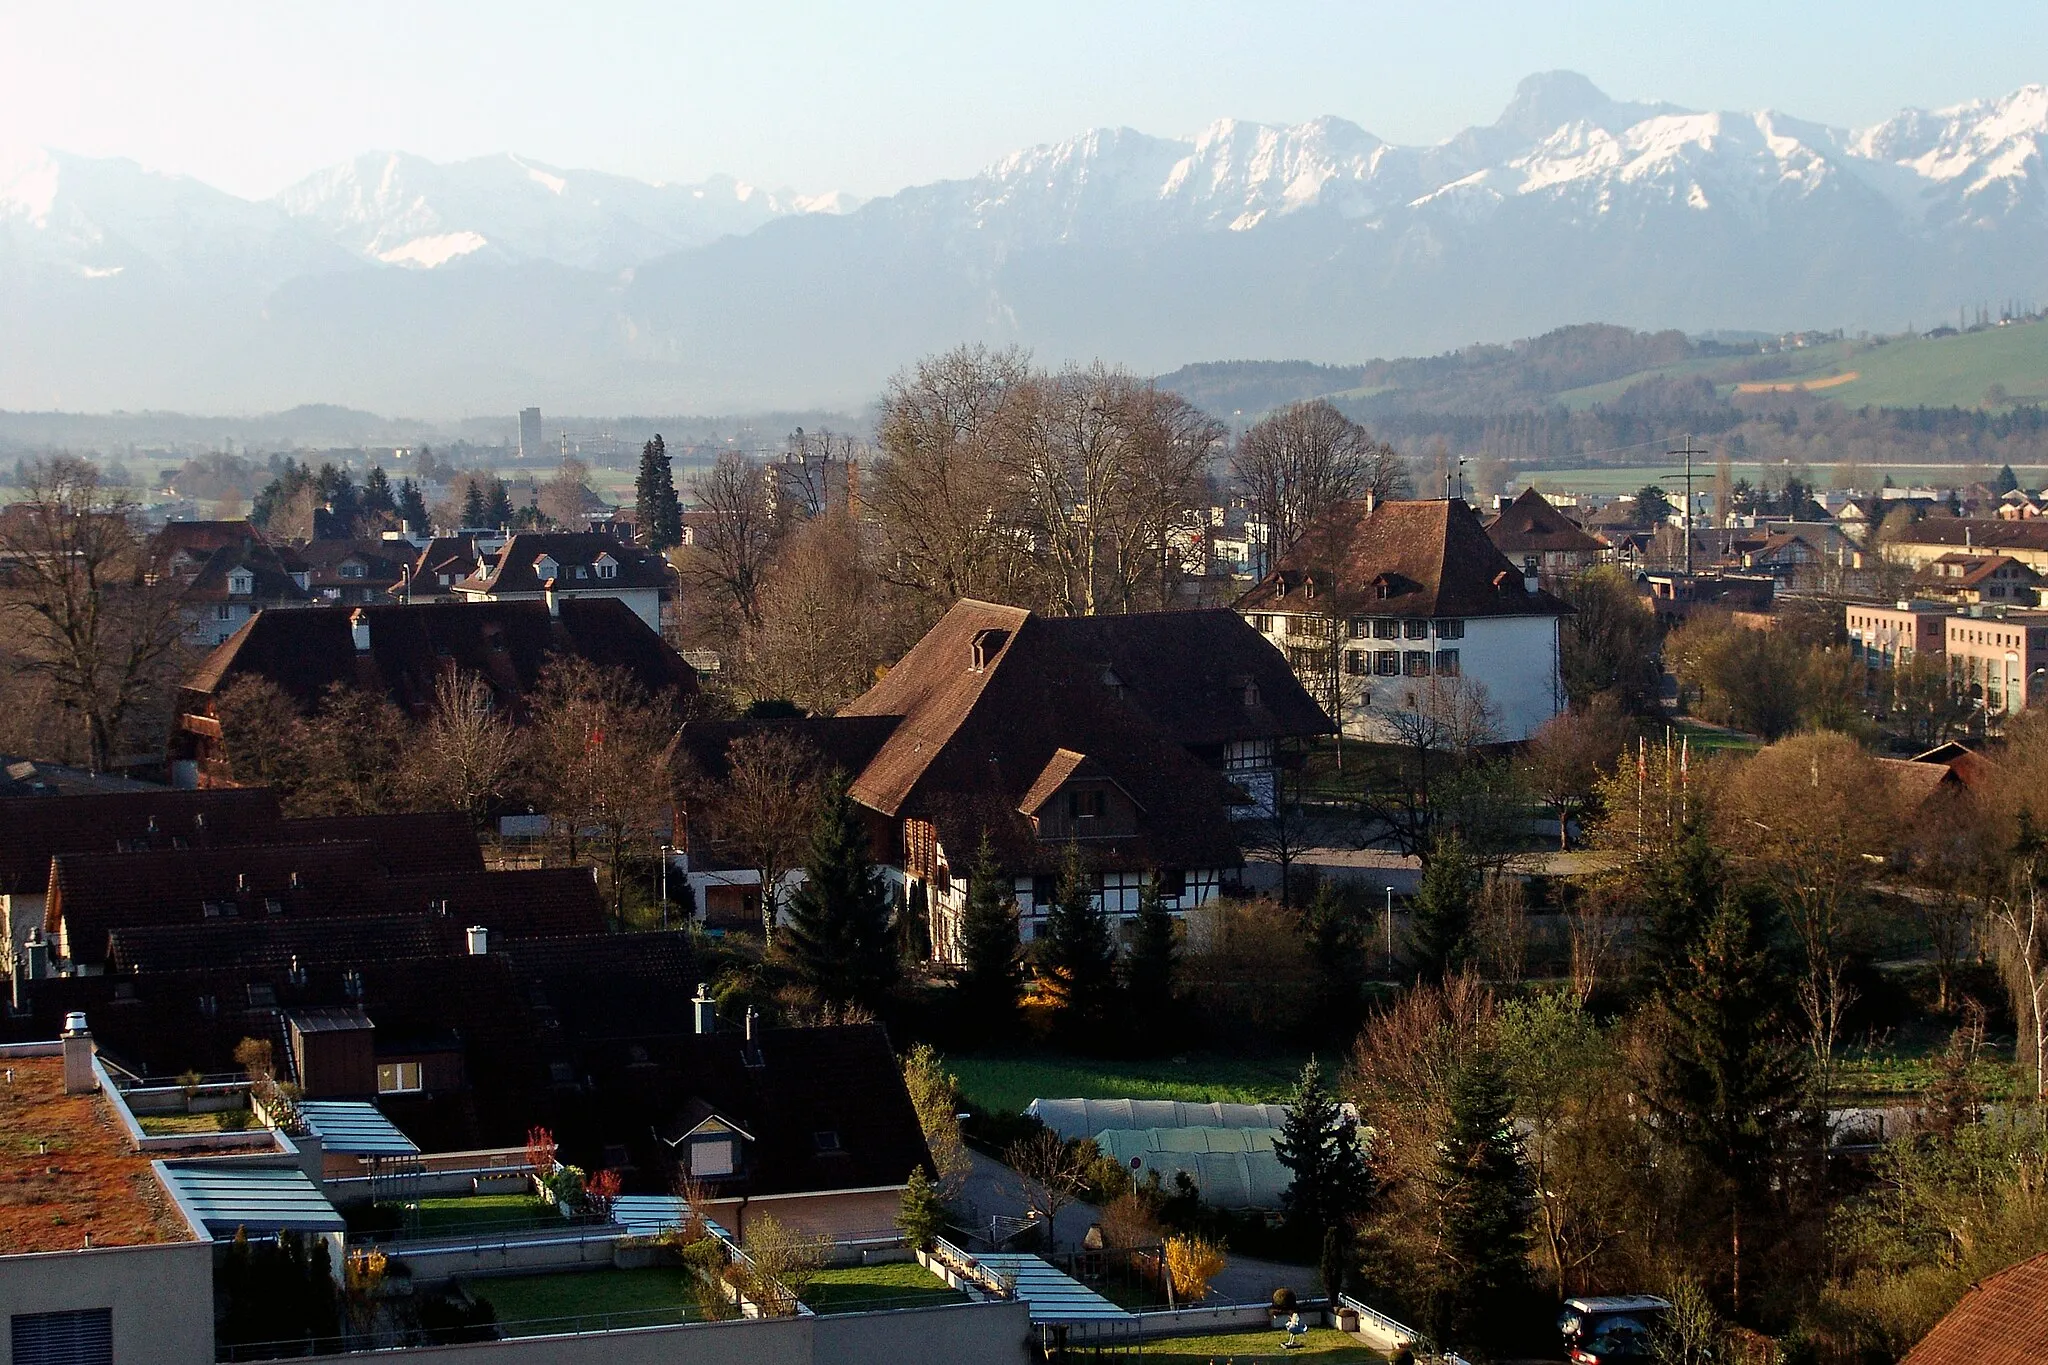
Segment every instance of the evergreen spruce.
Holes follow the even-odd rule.
[[[495,528],[504,528],[511,526],[515,514],[507,485],[503,479],[492,479],[485,513],[486,525]]]
[[[1440,836],[1422,875],[1413,906],[1412,927],[1414,965],[1421,980],[1440,981],[1460,971],[1473,957],[1472,927],[1474,903],[1479,884],[1478,870],[1456,830]]]
[[[899,965],[890,923],[890,898],[880,874],[870,861],[866,832],[844,776],[839,775],[825,793],[804,862],[805,881],[790,898],[788,922],[777,941],[788,953],[799,976],[826,1002],[879,1007],[896,981]]]
[[[2019,487],[2019,482],[2011,465],[2007,462],[2001,469],[1993,486],[1994,491],[2000,494],[2016,491]]]
[[[968,892],[960,929],[960,950],[963,966],[952,990],[957,1018],[964,1031],[983,1041],[1008,1041],[1015,1033],[1021,977],[1021,950],[1015,899],[1001,875],[989,841],[984,834],[968,874]]]
[[[1320,881],[1303,914],[1303,929],[1316,972],[1315,993],[1310,1016],[1317,1034],[1324,1037],[1353,1036],[1361,1022],[1359,982],[1363,979],[1370,918],[1357,892],[1327,879]]]
[[[1055,1006],[1055,1029],[1069,1046],[1099,1050],[1110,1042],[1108,1034],[1117,1001],[1115,948],[1105,916],[1093,903],[1093,889],[1076,844],[1068,843],[1056,900],[1046,922],[1039,963],[1049,981]]]
[[[1157,874],[1149,877],[1141,893],[1135,936],[1124,963],[1125,1000],[1135,1036],[1154,1045],[1152,1050],[1160,1050],[1173,1038],[1176,1014],[1173,990],[1179,952],[1175,921],[1166,904]]]
[[[636,515],[643,545],[658,552],[679,544],[681,540],[681,509],[673,478],[672,465],[662,437],[658,433],[644,445],[636,482]]]
[[[360,507],[365,514],[396,513],[397,503],[386,471],[380,465],[371,469],[365,480],[360,497]]]
[[[946,1211],[937,1186],[921,1165],[912,1172],[902,1194],[896,1223],[913,1249],[929,1251],[946,1230]]]
[[[1346,1117],[1336,1096],[1326,1089],[1320,1065],[1312,1056],[1304,1067],[1288,1105],[1288,1117],[1274,1144],[1275,1156],[1294,1176],[1281,1201],[1288,1229],[1303,1248],[1319,1246],[1328,1231],[1340,1228],[1364,1209],[1368,1194],[1367,1168],[1355,1125]]]
[[[430,533],[430,515],[421,489],[410,477],[402,480],[396,495],[396,510],[401,521],[416,535],[424,535]]]
[[[462,505],[462,519],[465,528],[481,528],[486,525],[487,505],[486,493],[480,480],[472,479],[469,483]]]
[[[1530,1190],[1512,1114],[1512,1093],[1499,1059],[1489,1050],[1470,1055],[1454,1077],[1447,1120],[1433,1177],[1440,1218],[1439,1258],[1427,1290],[1430,1324],[1443,1345],[1483,1349],[1499,1343],[1499,1326],[1515,1319],[1529,1289],[1527,1204]]]
[[[1740,1313],[1743,1210],[1762,1197],[1800,1141],[1808,1122],[1804,1052],[1792,1041],[1782,1007],[1792,992],[1773,947],[1779,910],[1768,894],[1753,888],[1731,888],[1724,892],[1689,956],[1687,969],[1663,996],[1655,1035],[1657,1046],[1644,1094],[1665,1135],[1693,1153],[1713,1176],[1729,1220],[1734,1310]]]
[[[1703,829],[1695,825],[1657,862],[1646,870],[1641,896],[1645,908],[1641,961],[1653,986],[1670,986],[1686,976],[1690,955],[1720,901],[1726,882],[1725,865]]]

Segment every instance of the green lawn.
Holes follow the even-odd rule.
[[[491,1302],[499,1322],[512,1337],[575,1330],[573,1319],[582,1318],[582,1330],[597,1330],[606,1324],[605,1315],[614,1315],[608,1325],[615,1327],[646,1326],[690,1320],[696,1316],[695,1301],[685,1283],[686,1272],[679,1268],[609,1269],[511,1277],[477,1277],[464,1281],[472,1296]]]
[[[1193,1052],[1168,1058],[1123,1060],[1086,1058],[1051,1053],[946,1057],[946,1066],[957,1075],[967,1099],[993,1112],[1020,1113],[1033,1098],[1132,1098],[1251,1103],[1283,1100],[1291,1091],[1306,1058],[1291,1052],[1251,1056]]]
[[[1928,1029],[1920,1036],[1876,1047],[1846,1047],[1838,1059],[1837,1090],[1846,1101],[1874,1101],[1915,1097],[1923,1092],[1937,1076],[1936,1058],[1946,1045],[1946,1035],[1935,1038],[1936,1030]],[[1972,1076],[1988,1100],[2016,1100],[2025,1094],[2025,1085],[2010,1057],[2010,1044],[1987,1046],[1972,1068]]]
[[[245,1130],[251,1122],[251,1115],[247,1108],[191,1114],[160,1114],[138,1115],[137,1121],[145,1135],[153,1136],[205,1134]]]
[[[1238,1365],[1275,1365],[1288,1360],[1313,1357],[1321,1365],[1348,1365],[1352,1362],[1381,1362],[1386,1358],[1334,1329],[1312,1328],[1298,1349],[1281,1350],[1282,1333],[1278,1330],[1243,1332],[1159,1339],[1138,1344],[1143,1359],[1194,1365],[1208,1365],[1212,1362],[1229,1360]]]
[[[921,1307],[966,1302],[966,1297],[914,1261],[821,1270],[801,1296],[805,1305],[820,1314]]]
[[[453,1232],[495,1229],[511,1229],[548,1225],[561,1217],[551,1207],[533,1195],[470,1195],[419,1199],[417,1226],[419,1235],[430,1236]]]

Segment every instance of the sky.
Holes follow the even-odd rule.
[[[2048,4],[1795,0],[1670,4],[1658,0],[1466,3],[1163,0],[820,4],[474,0],[83,3],[0,0],[0,141],[122,157],[256,198],[367,150],[405,150],[439,161],[509,151],[559,166],[686,182],[721,171],[770,188],[874,194],[974,171],[1010,151],[1105,125],[1184,135],[1225,116],[1282,124],[1334,113],[1394,142],[1428,143],[1495,118],[1523,75],[1559,67],[1584,72],[1612,96],[1718,109],[1772,108],[1820,122],[1860,126],[1910,105],[1937,107],[2048,80]]]

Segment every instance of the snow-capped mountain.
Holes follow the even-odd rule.
[[[1106,128],[1008,155],[972,177],[913,187],[864,204],[765,192],[727,178],[669,187],[502,156],[444,165],[384,152],[323,171],[262,205],[132,166],[45,153],[0,160],[0,405],[279,407],[310,399],[429,414],[540,403],[592,411],[858,401],[919,354],[967,340],[1030,345],[1044,359],[1100,357],[1155,371],[1214,357],[1369,358],[1530,334],[1573,320],[1691,328],[1898,327],[1982,298],[2048,298],[2048,89],[2038,86],[1937,111],[1909,110],[1868,129],[1836,129],[1773,111],[1705,112],[1611,99],[1577,74],[1531,76],[1497,120],[1424,148],[1392,144],[1339,117],[1280,127],[1226,119],[1185,138]]]
[[[724,175],[696,184],[658,184],[597,172],[560,169],[508,154],[441,165],[404,153],[372,153],[316,173],[279,194],[274,203],[288,215],[315,227],[368,262],[428,269],[473,255],[502,262],[545,260],[582,269],[608,272],[754,228],[786,213],[843,211],[852,204],[837,196],[806,197],[766,191]]]

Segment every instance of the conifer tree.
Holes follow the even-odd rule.
[[[1281,1199],[1287,1225],[1302,1247],[1318,1246],[1327,1230],[1340,1227],[1350,1218],[1362,1212],[1368,1196],[1367,1168],[1355,1125],[1345,1116],[1337,1097],[1326,1088],[1319,1063],[1311,1055],[1288,1102],[1288,1117],[1273,1147],[1279,1163],[1293,1173],[1293,1181]]]
[[[503,479],[492,479],[485,515],[487,525],[496,528],[510,527],[515,515],[507,485]]]
[[[382,466],[375,466],[368,473],[358,502],[364,514],[396,513],[397,505],[389,478]]]
[[[430,517],[423,493],[413,479],[407,478],[402,480],[396,495],[397,512],[401,521],[416,535],[426,535],[431,530]]]
[[[486,494],[481,481],[473,478],[469,483],[462,503],[462,517],[465,528],[480,528],[486,525],[487,505]]]
[[[1743,1213],[1769,1186],[1806,1123],[1804,1054],[1787,1029],[1782,1005],[1793,994],[1773,949],[1778,907],[1765,891],[1739,887],[1726,890],[1689,955],[1687,970],[1663,996],[1655,1033],[1657,1048],[1644,1094],[1665,1135],[1694,1154],[1714,1176],[1729,1217],[1734,1310],[1740,1312]]]
[[[954,1000],[961,1023],[969,1032],[985,1040],[1002,1041],[1012,1036],[1016,1022],[1021,975],[1021,953],[1015,899],[1003,882],[989,840],[984,833],[968,875],[968,893],[960,928],[960,950],[963,966],[954,986]]]
[[[1472,1054],[1458,1070],[1451,1088],[1448,1119],[1439,1146],[1433,1181],[1440,1222],[1439,1261],[1428,1281],[1427,1300],[1431,1325],[1443,1344],[1483,1348],[1498,1343],[1497,1326],[1512,1319],[1529,1287],[1527,1205],[1529,1186],[1512,1112],[1512,1093],[1499,1059],[1489,1050]]]
[[[1656,986],[1677,983],[1687,972],[1690,955],[1720,901],[1726,882],[1725,865],[1699,822],[1695,821],[1682,837],[1644,871],[1641,894],[1645,909],[1641,955],[1646,973]]]
[[[1106,1044],[1117,1001],[1115,949],[1104,914],[1093,905],[1093,891],[1077,845],[1069,842],[1054,905],[1047,918],[1040,961],[1052,988],[1057,1031],[1068,1044],[1098,1049]]]
[[[1156,1042],[1172,1038],[1175,1012],[1173,989],[1179,954],[1175,921],[1165,902],[1159,878],[1156,873],[1148,878],[1141,895],[1134,939],[1124,963],[1125,1002],[1136,1032]]]
[[[1303,915],[1304,933],[1316,971],[1315,998],[1310,1016],[1320,1036],[1354,1035],[1359,1024],[1360,1002],[1359,983],[1363,975],[1370,922],[1355,888],[1347,888],[1327,879],[1320,881]]]
[[[1419,884],[1413,908],[1412,929],[1414,965],[1421,980],[1438,982],[1462,969],[1473,957],[1472,927],[1473,907],[1479,881],[1477,869],[1456,830],[1440,836]]]
[[[679,544],[681,540],[681,506],[673,481],[672,464],[661,435],[657,433],[644,447],[636,481],[636,518],[639,523],[642,543],[658,552]]]
[[[899,965],[890,924],[890,898],[880,874],[870,861],[866,832],[844,775],[835,777],[824,794],[804,862],[805,880],[790,898],[787,923],[779,937],[801,978],[828,1002],[879,1007],[896,980]]]

